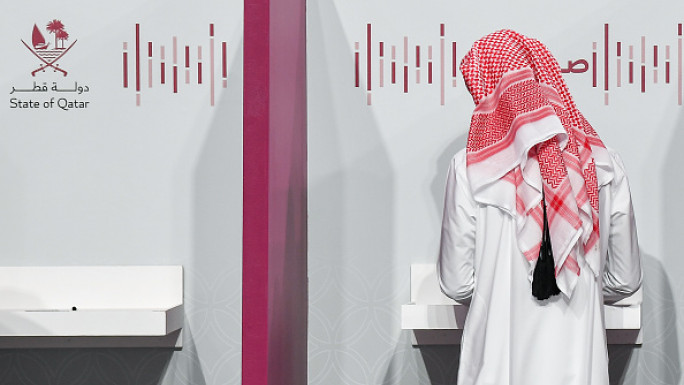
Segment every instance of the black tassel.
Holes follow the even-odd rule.
[[[544,222],[542,240],[539,255],[533,275],[532,290],[533,296],[539,300],[544,300],[561,292],[557,285],[555,277],[555,269],[547,218],[545,204],[544,195],[542,195],[543,213]]]

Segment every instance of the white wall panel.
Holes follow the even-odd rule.
[[[0,39],[4,57],[0,77],[0,90],[4,90],[0,110],[0,265],[119,265],[182,264],[185,269],[186,322],[184,348],[181,352],[115,350],[46,352],[37,350],[9,353],[2,383],[62,383],[58,378],[74,377],[65,383],[156,383],[161,377],[164,384],[237,384],[240,380],[241,203],[242,47],[242,1],[211,1],[196,3],[172,0],[101,2],[70,0],[58,2],[15,2],[4,4],[0,17]],[[43,72],[30,75],[41,63],[21,42],[32,46],[32,29],[35,23],[53,49],[55,36],[46,30],[46,24],[53,19],[61,20],[70,36],[65,45],[75,44],[55,65],[68,72],[67,77],[49,67]],[[63,97],[90,102],[87,108],[67,110],[44,107],[43,102]],[[136,23],[140,32],[140,105],[136,105]],[[31,110],[12,108],[11,97],[39,100],[41,108]],[[178,92],[173,91],[173,37],[177,42]],[[214,100],[211,104],[211,23],[214,27]],[[165,46],[166,82],[161,85],[161,46]],[[202,85],[197,82],[198,47],[202,47]],[[128,88],[124,88],[124,42],[128,53]],[[33,82],[49,87],[46,92],[20,92],[16,89],[33,89]],[[148,41],[153,45],[151,88],[149,76]],[[185,45],[189,46],[189,84],[185,77]],[[88,86],[88,92],[52,91],[53,85],[62,90]],[[223,41],[226,45],[226,87],[223,83]]]

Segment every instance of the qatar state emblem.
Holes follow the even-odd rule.
[[[54,19],[46,24],[46,32],[54,35],[54,45],[50,47],[51,42],[47,42],[43,34],[36,24],[34,24],[32,32],[31,44],[26,43],[23,39],[21,41],[32,54],[40,60],[39,67],[32,71],[30,75],[35,76],[37,72],[45,72],[49,67],[55,72],[61,72],[63,76],[67,76],[67,71],[59,66],[58,61],[73,47],[77,40],[75,40],[67,47],[65,42],[69,40],[70,36],[64,25],[60,20]]]

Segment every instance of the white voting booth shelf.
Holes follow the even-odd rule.
[[[433,345],[460,344],[462,331],[467,313],[468,307],[449,298],[440,291],[435,264],[412,264],[411,269],[411,303],[402,306],[402,312],[401,317],[402,329],[413,330],[413,345]],[[641,306],[642,294],[640,289],[638,292],[614,305],[604,305],[604,311],[608,344],[641,344],[642,340],[641,331]]]
[[[167,347],[180,349],[182,341],[180,333],[183,326],[183,266],[98,266],[94,267],[72,266],[57,267],[0,267],[0,348],[94,347]]]

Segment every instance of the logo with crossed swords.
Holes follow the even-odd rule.
[[[67,76],[67,71],[60,67],[57,61],[63,57],[75,44],[77,40],[75,40],[67,47],[65,47],[65,41],[69,40],[69,35],[63,23],[60,20],[54,19],[46,24],[47,33],[54,34],[55,39],[54,47],[50,48],[51,43],[46,41],[44,36],[36,24],[34,24],[32,35],[31,46],[22,39],[21,41],[28,50],[42,62],[39,67],[31,72],[32,77],[39,71],[45,72],[48,67],[53,69],[54,72],[61,72],[63,76]]]

